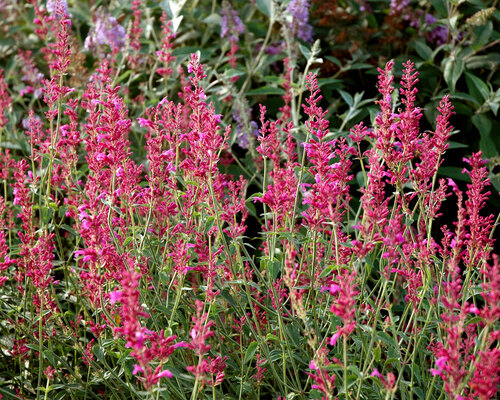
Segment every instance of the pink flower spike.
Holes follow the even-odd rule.
[[[144,369],[140,366],[137,364],[135,364],[134,367],[133,371],[133,375],[135,375],[140,372],[144,372]]]
[[[158,372],[157,378],[161,378],[165,377],[168,378],[172,378],[173,376],[172,372],[169,370],[164,370],[159,373]]]
[[[325,286],[324,285],[321,289],[321,292],[328,291],[333,295],[340,291],[341,289],[339,285],[335,284],[331,284],[329,287]]]
[[[447,358],[448,357],[443,356],[441,357],[439,357],[436,361],[436,366],[442,369],[446,366]]]
[[[370,376],[379,378],[386,391],[393,391],[395,387],[395,383],[396,379],[394,374],[390,372],[387,374],[387,378],[385,377],[375,368],[371,374]]]
[[[370,375],[372,377],[374,377],[383,378],[383,377],[376,367]]]
[[[472,305],[469,309],[469,311],[470,313],[478,315],[480,312],[480,311],[477,307],[473,306]]]
[[[449,178],[448,179],[448,185],[453,188],[454,191],[458,190],[458,186],[457,185],[454,181],[453,179]]]
[[[329,344],[334,347],[339,337],[341,336],[342,332],[340,329],[339,331],[332,336],[329,341]]]
[[[44,372],[44,373],[48,380],[50,380],[54,379],[54,375],[55,369],[53,368],[49,365]]]
[[[115,304],[118,300],[119,301],[122,295],[122,292],[120,291],[114,291],[109,293],[109,296],[111,304]]]

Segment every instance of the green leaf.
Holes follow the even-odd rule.
[[[271,261],[273,262],[269,262],[268,265],[270,268],[271,275],[273,280],[277,280],[276,279],[281,271],[281,262],[277,261]]]
[[[476,38],[473,43],[474,47],[480,49],[480,48],[488,43],[490,39],[491,35],[493,31],[493,26],[492,21],[486,21],[488,22],[484,25],[476,28],[474,31]]]
[[[483,321],[483,318],[479,316],[476,316],[467,321],[466,325],[475,324],[476,324]]]
[[[342,84],[343,81],[339,79],[333,78],[319,78],[318,81],[318,86],[320,87],[333,85],[337,85]]]
[[[472,118],[472,122],[478,130],[480,134],[480,138],[479,147],[483,153],[485,157],[489,158],[497,155],[496,147],[491,137],[492,126],[492,122],[486,115],[482,114],[475,114]]]
[[[355,63],[353,64],[348,66],[348,69],[351,70],[368,69],[374,68],[373,65],[365,63]]]
[[[356,175],[356,181],[360,187],[363,187],[364,185],[365,179],[363,173],[363,171],[358,171]]]
[[[206,57],[211,55],[210,51],[203,49],[201,49],[197,46],[184,46],[182,47],[177,47],[172,50],[172,54],[176,56],[177,57],[188,57],[193,53],[200,52],[202,60]]]
[[[273,363],[278,361],[282,360],[282,351],[279,349],[274,349],[276,350],[272,350],[270,353],[269,361]]]
[[[52,219],[54,215],[54,209],[51,207],[43,206],[40,211],[41,211],[41,219],[44,225],[48,224]]]
[[[134,237],[130,236],[126,238],[122,246],[125,247],[129,245],[133,240],[133,238]]]
[[[68,206],[64,205],[61,205],[58,210],[58,216],[59,218],[63,218],[65,216],[68,209]]]
[[[203,22],[209,25],[214,25],[219,26],[221,21],[221,17],[220,14],[216,13],[212,13],[214,14],[211,14],[203,20]]]
[[[65,224],[61,225],[61,227],[62,229],[67,231],[71,234],[75,236],[77,236],[77,232],[71,227],[66,224]]]
[[[249,215],[253,216],[253,217],[257,218],[257,214],[256,209],[254,205],[251,201],[249,203],[247,200],[246,205],[246,207],[249,213]]]
[[[500,98],[499,94],[500,92],[500,88],[496,93],[494,98],[486,100],[486,103],[490,108],[494,114],[496,117],[497,115],[500,103]]]
[[[254,205],[254,199],[257,198],[261,198],[263,195],[264,194],[259,192],[253,194],[248,198],[246,200],[246,206],[249,212],[252,216],[257,217],[256,209]]]
[[[227,288],[225,288],[225,289],[221,291],[221,294],[224,299],[232,306],[236,308],[237,307],[237,303],[236,302],[230,293],[229,289]]]
[[[360,326],[362,330],[366,332],[371,333],[373,332],[373,328],[371,326],[367,325],[362,325]]]
[[[258,343],[256,341],[252,341],[254,342],[251,342],[247,349],[245,353],[244,360],[244,364],[248,364],[253,358],[256,352],[258,347]]]
[[[284,78],[279,76],[271,75],[267,74],[269,75],[265,75],[262,80],[264,82],[273,83],[279,85],[280,85],[284,82]]]
[[[294,324],[290,324],[286,326],[287,335],[292,339],[293,344],[299,348],[301,347],[301,337],[298,328]]]
[[[353,99],[351,95],[348,93],[342,90],[338,90],[338,91],[341,95],[344,100],[349,106],[350,107],[352,107],[353,103]]]
[[[418,398],[422,400],[426,398],[425,397],[423,390],[420,387],[414,386],[412,389],[415,394],[416,394]]]
[[[362,379],[363,377],[359,369],[356,365],[349,365],[348,368],[349,371],[353,372],[356,377]]]
[[[21,145],[17,143],[7,142],[2,142],[0,143],[0,147],[2,147],[7,149],[11,149],[20,150],[22,149]]]
[[[133,72],[132,70],[127,70],[127,71],[120,75],[117,80],[116,82],[119,83],[126,80]]]
[[[388,357],[383,365],[387,367],[388,365],[397,364],[400,362],[399,358],[395,357]]]
[[[456,83],[462,74],[464,70],[465,65],[462,59],[447,58],[443,61],[444,67],[444,72],[443,72],[445,80],[447,83],[450,90],[454,91],[455,89]]]
[[[491,70],[497,67],[498,64],[500,64],[500,54],[494,53],[489,54],[469,57],[466,62],[467,69],[474,69],[483,68]]]
[[[448,15],[446,0],[431,0],[431,2],[434,7],[439,14],[440,17],[447,17]]]
[[[396,345],[393,339],[390,335],[385,332],[378,332],[376,335],[379,339],[390,347],[396,347]]]
[[[299,44],[299,48],[301,52],[305,58],[307,60],[311,59],[311,50],[302,44]]]
[[[433,57],[433,53],[431,48],[426,44],[424,39],[419,39],[414,42],[414,47],[417,53],[423,60],[427,61],[431,61]]]
[[[269,86],[265,86],[260,88],[254,89],[252,90],[247,93],[249,95],[284,95],[286,91],[282,88],[275,87]]]
[[[452,142],[450,141],[448,142],[449,146],[448,148],[451,149],[464,148],[468,148],[469,146],[465,144],[457,142]]]
[[[419,363],[415,363],[414,367],[415,377],[416,377],[417,383],[421,383],[422,380],[420,368],[418,364]]]
[[[272,0],[257,0],[257,8],[265,15],[271,18],[272,20],[274,17],[274,12]]]
[[[178,31],[181,21],[182,23],[183,16],[181,15],[171,19],[172,25],[171,24],[172,30],[172,32],[175,33]]]
[[[266,336],[266,341],[274,341],[278,343],[280,342],[279,338],[276,335],[269,333]]]
[[[486,83],[479,78],[472,74],[466,72],[465,74],[466,78],[466,82],[469,89],[470,94],[475,98],[481,103],[488,99],[490,94],[490,91]]]
[[[442,176],[451,178],[455,180],[467,182],[471,183],[470,182],[470,178],[467,174],[463,174],[462,171],[464,169],[457,167],[440,167],[438,170],[438,174]]]
[[[475,98],[470,95],[469,94],[460,92],[455,92],[457,93],[451,93],[450,96],[451,99],[458,99],[473,102],[476,106],[480,106],[481,104]]]
[[[44,350],[43,352],[45,357],[53,367],[54,365],[55,367],[56,363],[54,358],[54,354],[53,351],[49,350]]]
[[[489,178],[492,185],[495,189],[496,191],[500,192],[500,175],[496,175],[490,174]]]
[[[371,28],[379,28],[379,24],[376,17],[375,17],[374,13],[369,13],[366,15],[365,13],[366,21],[368,22],[368,26]]]
[[[213,226],[215,222],[215,217],[212,216],[208,218],[206,223],[205,225],[204,234],[206,235],[210,230]]]
[[[96,344],[92,348],[92,350],[94,354],[101,363],[103,363],[104,359],[104,353],[102,347]]]
[[[252,201],[257,197],[260,198],[263,196],[263,193],[259,192],[256,192],[246,199],[247,202]]]
[[[339,67],[342,67],[342,63],[341,62],[338,58],[331,56],[325,56],[324,58],[329,61],[330,61]]]
[[[154,310],[158,312],[163,313],[166,315],[169,315],[171,313],[171,309],[161,304],[159,304],[154,307]]]
[[[336,265],[330,265],[326,267],[325,267],[318,278],[319,279],[321,279],[327,277],[327,276],[331,275],[333,270],[337,270],[338,269]]]

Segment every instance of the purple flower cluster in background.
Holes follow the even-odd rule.
[[[265,51],[266,54],[276,55],[274,54],[279,54],[284,49],[286,45],[284,41],[280,41],[269,44],[266,48]]]
[[[249,120],[250,114],[248,111],[245,116],[245,111],[235,107],[235,109],[233,112],[233,118],[236,122],[236,139],[238,146],[244,149],[248,149],[249,145],[249,135],[253,135],[256,139],[259,134],[259,130],[258,125],[255,121]]]
[[[435,26],[427,35],[427,40],[439,46],[447,42],[448,34],[448,29],[445,25],[441,24],[437,24],[435,23],[439,21],[435,17],[430,14],[425,14],[425,25],[429,26],[436,24]]]
[[[423,11],[419,9],[412,9],[410,6],[410,0],[391,0],[389,15],[394,17],[398,17],[408,21],[410,26],[415,28],[422,32],[424,28],[432,27],[432,29],[427,31],[426,36],[426,40],[434,45],[439,46],[446,43],[448,39],[448,28],[443,24],[438,22],[438,19],[427,12],[423,18]]]
[[[221,20],[220,24],[221,28],[221,38],[229,37],[231,41],[235,42],[239,42],[239,35],[243,34],[245,30],[245,26],[238,15],[237,11],[233,9],[233,8],[229,2],[224,2],[223,7],[221,13]]]
[[[304,41],[308,42],[312,41],[313,33],[312,26],[308,23],[309,17],[309,9],[310,5],[309,0],[291,0],[289,4],[286,9],[293,17],[292,23],[290,24],[290,28],[293,34],[300,39]]]
[[[125,45],[125,28],[119,24],[116,18],[111,16],[110,14],[100,10],[96,16],[95,26],[90,30],[85,42],[85,49],[89,50],[93,50],[104,45],[108,45],[112,50],[114,52],[118,52],[124,49]]]
[[[416,10],[414,15],[409,20],[409,24],[420,31],[422,36],[425,35],[427,42],[431,43],[437,46],[447,43],[448,39],[448,28],[443,23],[439,23],[437,18],[430,14],[426,13],[422,22],[422,18],[423,12],[420,10]]]
[[[256,121],[252,120],[252,110],[246,98],[237,96],[234,101],[232,115],[235,122],[236,142],[241,149],[248,149],[250,142],[250,137],[254,137],[254,141],[259,135],[259,129]]]
[[[68,15],[68,7],[67,0],[47,0],[46,7],[48,13],[51,14],[55,14],[53,13]]]
[[[391,0],[390,5],[390,15],[402,15],[406,7],[410,5],[410,0]]]
[[[30,50],[24,51],[20,50],[17,57],[22,73],[21,79],[27,86],[20,90],[20,95],[24,96],[29,93],[33,93],[35,98],[39,98],[42,93],[42,88],[44,76],[36,66],[33,60],[32,53]]]

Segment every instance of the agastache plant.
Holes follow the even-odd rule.
[[[8,120],[7,115],[9,108],[11,104],[11,99],[9,94],[7,91],[7,85],[5,82],[4,70],[0,70],[0,98],[3,100],[0,100],[0,107],[1,111],[0,118],[0,130],[7,124]]]
[[[477,150],[465,158],[464,174],[447,177],[445,165],[455,121],[456,94],[435,92],[436,105],[421,104],[422,82],[412,60],[399,67],[391,60],[379,69],[375,102],[347,94],[349,82],[378,57],[363,57],[361,42],[345,48],[353,62],[323,50],[320,62],[318,44],[309,49],[316,10],[331,10],[311,1],[212,2],[209,16],[201,21],[207,2],[133,2],[123,9],[85,3],[60,1],[5,6],[2,15],[23,14],[21,28],[0,27],[17,41],[1,41],[12,61],[2,65],[0,80],[0,397],[20,399],[257,399],[384,399],[388,400],[491,399],[498,395],[500,318],[499,264],[494,245],[498,216],[493,214],[495,171]],[[351,6],[368,18],[367,32],[373,32],[378,14],[366,16],[366,2],[333,2],[346,19]],[[411,1],[386,2],[386,15],[396,22],[406,20]],[[468,77],[456,87],[469,88],[473,55],[464,65]],[[476,34],[489,32],[476,18],[468,19]],[[415,42],[421,54],[428,53],[423,39]],[[345,110],[340,127],[332,111]],[[272,54],[270,43],[287,43]],[[84,36],[89,51],[78,55]],[[425,61],[426,78],[434,71]],[[485,102],[495,104],[493,91]]]
[[[140,64],[140,55],[139,53],[141,49],[141,35],[143,31],[141,27],[141,19],[142,11],[140,7],[142,1],[138,0],[132,0],[133,19],[133,23],[128,36],[130,46],[134,53],[128,56],[128,61],[132,68],[137,68]]]
[[[165,78],[165,80],[171,75],[173,74],[173,70],[170,64],[175,60],[175,56],[172,55],[173,41],[176,35],[172,31],[172,23],[168,20],[167,13],[163,12],[161,19],[162,25],[162,34],[161,49],[156,52],[158,59],[162,64],[162,66],[157,68],[156,72]]]
[[[120,326],[114,328],[115,334],[127,340],[126,347],[132,349],[131,355],[135,358],[137,362],[134,366],[133,375],[139,375],[139,379],[147,390],[158,383],[161,378],[172,378],[172,373],[167,369],[163,369],[162,365],[177,348],[186,346],[183,342],[174,343],[176,335],[165,337],[163,330],[158,333],[150,331],[141,324],[140,318],[149,318],[149,315],[140,307],[139,300],[140,293],[138,289],[141,274],[133,270],[133,264],[128,263],[129,270],[123,271],[123,277],[120,283],[120,289],[109,294],[111,303],[121,302],[120,317]],[[150,365],[152,361],[156,361],[160,364],[154,368]]]

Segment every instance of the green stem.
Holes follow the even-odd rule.
[[[243,95],[244,91],[249,83],[258,64],[266,48],[270,38],[272,32],[272,28],[274,24],[274,18],[271,18],[269,24],[266,36],[258,54],[254,59],[249,71],[247,77],[242,86],[239,92],[239,96]]]
[[[347,335],[343,334],[343,361],[344,381],[344,385],[345,399],[349,399],[348,391],[347,374]]]
[[[41,382],[41,377],[43,369],[43,337],[42,339],[43,313],[44,300],[43,295],[43,293],[41,297],[40,295],[40,306],[39,327],[38,331],[39,335],[39,368],[38,372],[37,393],[37,397],[35,398],[39,399],[39,394]]]
[[[377,299],[378,301],[377,305],[377,309],[375,313],[375,318],[373,323],[371,336],[369,345],[365,353],[365,360],[363,366],[362,372],[362,376],[366,376],[367,372],[373,361],[373,358],[369,356],[371,354],[375,338],[376,327],[378,323],[380,316],[380,311],[382,307],[383,302],[385,298],[385,293],[387,289],[388,280],[384,280],[382,291]],[[359,399],[360,397],[362,385],[360,383],[357,390],[356,399]]]
[[[44,400],[47,400],[47,398],[49,391],[49,386],[50,380],[48,377],[47,380],[45,389],[45,393]]]

